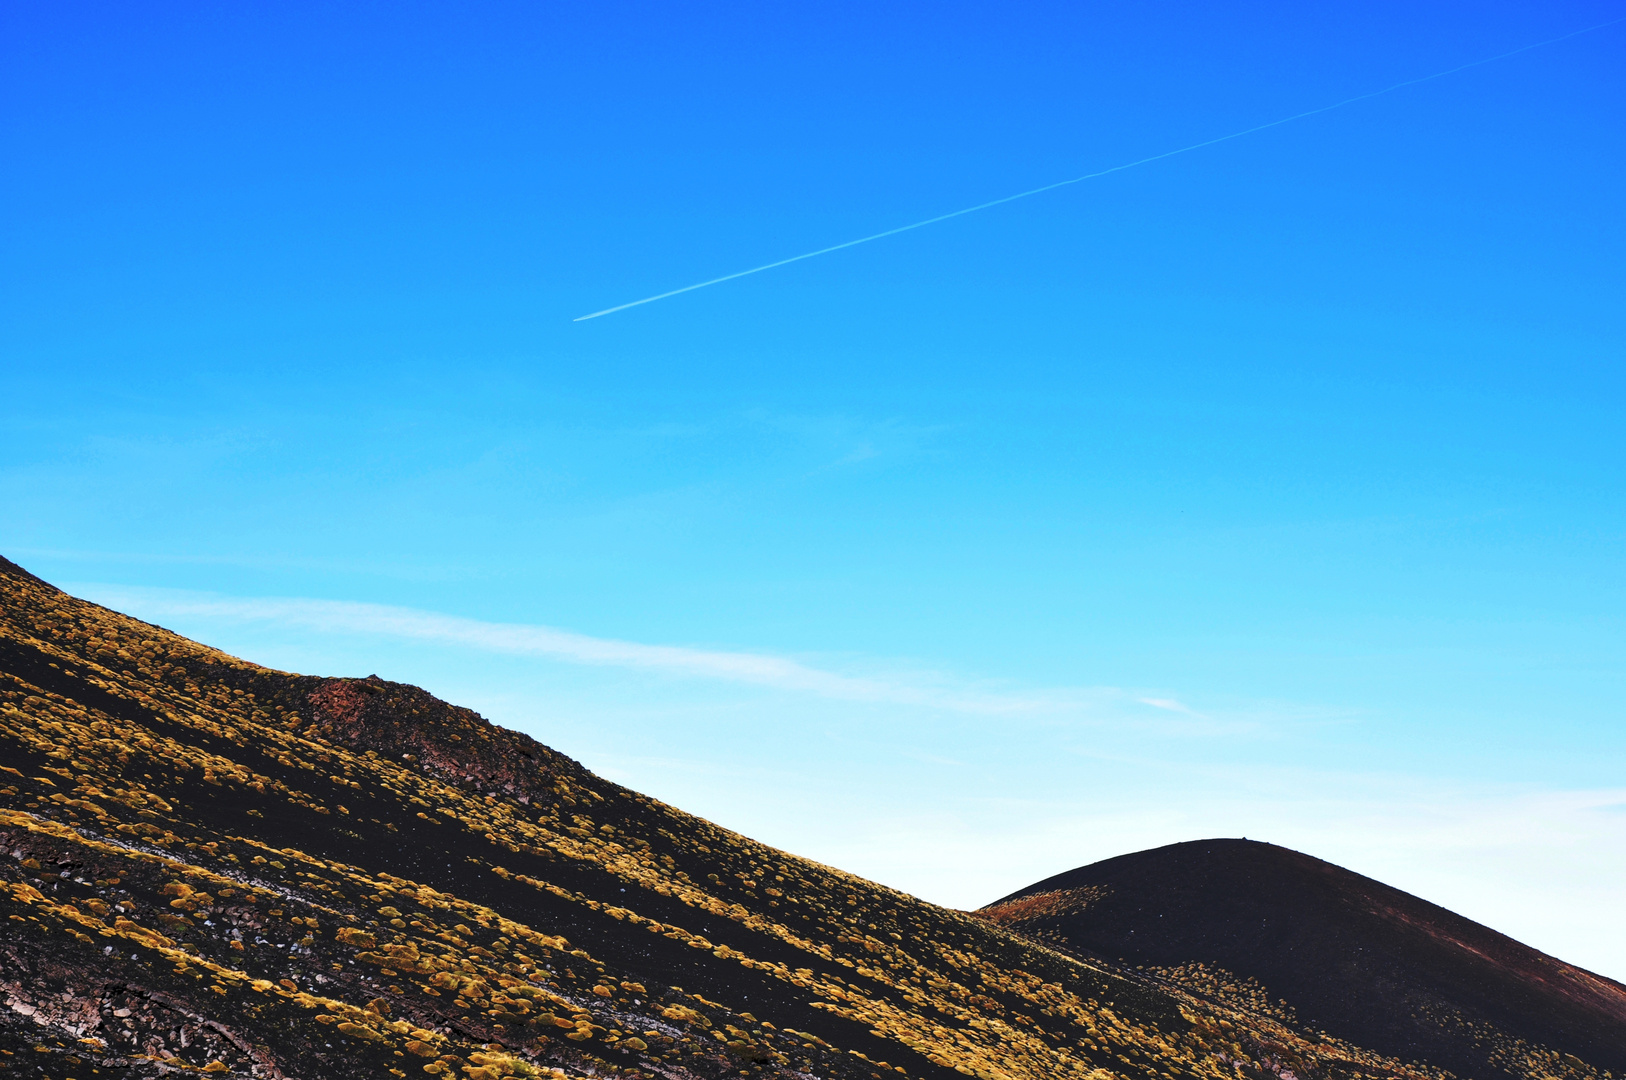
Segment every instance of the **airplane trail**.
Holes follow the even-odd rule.
[[[876,233],[618,305],[575,318],[572,322],[582,322],[728,281],[870,242],[1082,182],[1098,178],[1239,138],[1495,62],[1625,22],[1626,15],[1504,52],[1350,97],[1322,106],[1076,177],[1062,180]]]

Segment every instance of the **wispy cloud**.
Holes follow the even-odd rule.
[[[756,408],[745,414],[745,421],[759,430],[781,436],[788,436],[822,459],[811,471],[819,473],[868,462],[909,460],[932,454],[934,443],[954,427],[943,424],[923,425],[892,418],[877,421],[846,415],[802,415],[778,413]]]
[[[96,601],[146,618],[199,617],[271,624],[329,634],[359,634],[459,646],[492,653],[537,657],[574,664],[619,667],[677,676],[720,680],[849,701],[920,706],[974,714],[1013,714],[1054,710],[1066,697],[1075,708],[1122,694],[1113,690],[1025,693],[978,690],[932,674],[888,676],[854,675],[828,670],[794,659],[766,654],[644,643],[592,636],[546,626],[491,622],[394,606],[304,598],[239,598],[185,591],[81,584],[74,590]]]
[[[1207,719],[1203,715],[1195,711],[1181,702],[1171,698],[1140,697],[1136,699],[1141,703],[1155,708],[1201,719]]]
[[[1240,703],[1212,714],[1191,708],[1165,692],[1109,686],[1025,686],[916,665],[847,656],[815,658],[642,642],[594,636],[545,625],[492,622],[405,607],[310,598],[236,597],[204,592],[91,583],[64,583],[75,594],[150,621],[218,620],[298,631],[316,637],[380,638],[443,645],[496,655],[531,657],[556,663],[627,669],[657,675],[759,687],[805,697],[1041,725],[1079,733],[1092,732],[1087,751],[1094,756],[1110,752],[1100,736],[1108,731],[1127,737],[1255,740],[1284,725],[1297,726],[1325,711],[1272,703]],[[201,637],[212,633],[193,623]]]

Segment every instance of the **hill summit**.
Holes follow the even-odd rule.
[[[1214,839],[1179,844],[1109,859],[1046,879],[982,909],[981,915],[1076,955],[1110,957],[1201,992],[1245,1003],[1398,1058],[1429,1061],[1464,1077],[1562,1076],[1570,1061],[1550,1048],[1561,1047],[1618,1075],[1626,1070],[1626,987],[1555,959],[1427,901],[1302,853],[1246,839]]]
[[[413,687],[376,678],[312,678],[264,668],[69,595],[0,559],[0,919],[0,1075],[62,1078],[229,1075],[305,1080],[383,1076],[483,1080],[516,1077],[717,1080],[724,1077],[838,1080],[1172,1080],[1448,1079],[1439,1055],[1396,1053],[1314,1025],[1225,985],[1135,966],[1130,953],[1049,939],[1018,898],[976,915],[946,909],[754,841],[596,776],[568,757]],[[1505,1071],[1514,1077],[1610,1080],[1604,1056],[1558,1032],[1552,1045],[1525,1043]],[[1458,1039],[1500,1036],[1491,1019]]]

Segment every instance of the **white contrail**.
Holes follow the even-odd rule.
[[[571,321],[585,321],[677,295],[887,237],[1039,194],[1235,139],[1409,87],[1485,65],[1626,21],[1624,16],[1420,77],[1413,78],[1316,108],[1084,175],[1056,182],[859,238],[679,288],[577,317]]]

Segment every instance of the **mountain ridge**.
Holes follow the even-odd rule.
[[[1250,1004],[1106,959],[1076,955],[979,914],[952,911],[744,837],[596,776],[566,755],[404,683],[297,675],[257,665],[67,594],[0,558],[0,912],[10,932],[0,940],[0,1075],[157,1077],[188,1071],[296,1079],[366,1075],[714,1080],[725,1077],[843,1080],[1049,1080],[1448,1078],[1437,1064],[1388,1056]],[[1590,1061],[1548,1069],[1545,1057],[1516,1076],[1611,1080]]]

